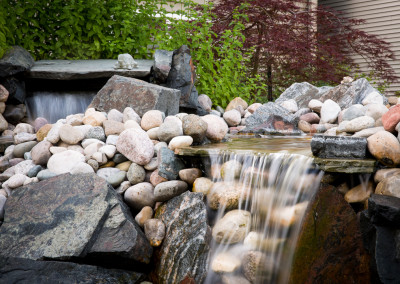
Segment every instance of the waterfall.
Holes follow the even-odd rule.
[[[38,117],[44,117],[51,123],[55,123],[58,119],[62,119],[71,114],[83,113],[92,100],[96,93],[88,91],[82,92],[83,91],[57,92],[37,91],[32,93],[32,95],[26,98],[27,111],[29,120],[33,120]]]
[[[213,186],[207,196],[208,204],[210,208],[210,224],[213,228],[210,261],[210,268],[205,283],[242,283],[240,279],[244,277],[252,283],[287,283],[297,238],[301,227],[301,223],[308,204],[318,188],[322,174],[312,168],[312,157],[296,154],[280,153],[245,155],[239,155],[226,151],[223,153],[210,157],[211,161],[210,174],[214,182]],[[231,215],[234,216],[226,228],[227,232],[220,231],[220,224]],[[250,261],[256,269],[246,268],[244,263]]]

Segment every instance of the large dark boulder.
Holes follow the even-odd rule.
[[[164,203],[157,211],[155,217],[163,221],[166,227],[166,233],[162,244],[159,248],[155,249],[154,256],[154,263],[155,267],[150,276],[154,283],[201,283],[205,278],[208,267],[208,260],[209,244],[211,236],[211,230],[207,223],[207,218],[206,207],[203,201],[203,194],[199,193],[194,193],[188,191]]]
[[[289,283],[370,283],[369,256],[364,249],[358,220],[354,211],[350,205],[345,201],[343,197],[333,186],[322,185],[307,209],[300,232],[295,251],[291,270]]]
[[[126,259],[134,263],[138,262],[149,263],[152,254],[152,250],[145,236],[130,214],[129,210],[115,191],[105,180],[94,174],[80,174],[74,175],[66,174],[19,188],[7,199],[4,222],[0,229],[0,255],[8,257],[21,257],[35,260],[46,259],[68,260],[93,255],[100,257],[109,257]]]
[[[93,99],[89,107],[92,107],[99,111],[103,111],[107,112],[112,109],[116,109],[123,112],[126,107],[132,107],[141,117],[146,112],[150,110],[159,110],[165,113],[166,116],[171,115],[176,115],[179,111],[179,107],[180,91],[173,89],[160,86],[137,79],[113,75]]]
[[[154,79],[157,83],[165,83],[167,79],[172,66],[173,55],[173,51],[161,50],[160,51],[159,49],[155,51],[154,58],[154,64],[152,68]]]
[[[23,48],[18,46],[14,46],[4,54],[4,55],[0,60],[0,77],[5,77],[29,70],[34,64],[34,60],[30,53]]]
[[[386,284],[396,284],[400,283],[400,230],[396,230],[392,228],[380,226],[376,226],[376,239],[375,256],[377,271],[381,282]]]
[[[145,275],[140,273],[115,269],[107,269],[100,267],[89,265],[83,265],[72,263],[57,261],[37,261],[20,258],[8,258],[0,257],[0,282],[11,284],[15,283],[24,284],[54,284],[91,283],[102,283],[106,284],[123,283],[140,283],[145,279]]]
[[[26,92],[26,88],[25,83],[24,81],[16,77],[11,77],[3,78],[2,80],[0,77],[0,83],[8,90],[9,94],[9,96],[7,100],[7,104],[21,104],[25,103],[25,99],[27,94]]]
[[[334,158],[363,159],[367,158],[368,151],[367,150],[367,139],[365,138],[354,137],[336,136],[314,135],[311,141],[311,149],[314,156],[321,158]]]
[[[182,47],[175,51],[172,62],[172,66],[168,76],[166,85],[170,88],[180,90],[181,92],[180,107],[188,108],[197,109],[198,101],[198,92],[196,91],[194,86],[196,77],[195,68],[192,61],[189,48],[185,44]]]
[[[400,229],[400,198],[390,196],[373,194],[368,200],[368,214],[371,219],[371,222],[380,226],[385,226]]]
[[[276,134],[289,134],[300,135],[301,131],[297,129],[298,117],[292,114],[285,108],[273,102],[269,102],[258,108],[254,114],[246,118],[246,128],[240,132],[249,133]]]

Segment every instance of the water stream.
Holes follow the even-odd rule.
[[[315,193],[319,185],[321,174],[312,167],[312,158],[301,154],[291,154],[286,152],[268,153],[238,154],[225,149],[217,155],[211,155],[210,175],[213,179],[214,185],[207,197],[210,208],[211,223],[213,227],[213,238],[211,246],[210,269],[205,283],[234,283],[244,276],[253,283],[287,283],[295,245],[303,217],[309,201]],[[218,233],[218,227],[223,217],[227,218],[231,214],[236,215],[226,229],[228,233]],[[253,267],[260,263],[255,271],[247,268],[245,263],[249,261],[255,263]],[[221,195],[220,202],[217,206],[214,201]]]
[[[29,120],[33,120],[38,117],[44,117],[51,123],[55,123],[58,119],[62,119],[71,114],[83,113],[92,100],[96,93],[92,91],[76,91],[62,92],[34,91],[32,95],[26,98],[27,111]]]

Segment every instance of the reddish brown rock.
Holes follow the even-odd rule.
[[[390,108],[388,112],[385,113],[382,117],[382,123],[386,131],[392,132],[396,131],[395,130],[396,125],[400,122],[400,105],[396,105],[391,108]]]
[[[385,165],[391,167],[395,167],[400,164],[400,143],[394,135],[389,132],[385,131],[380,131],[367,138],[368,145],[368,149],[373,156],[380,162]]]
[[[320,189],[307,210],[296,248],[289,280],[289,283],[370,283],[369,258],[364,249],[358,222],[356,214],[350,205],[345,201],[340,193],[332,186],[323,185]]]
[[[311,112],[300,116],[300,120],[303,120],[311,124],[318,124],[320,120],[320,117],[318,116],[319,115],[313,112]]]

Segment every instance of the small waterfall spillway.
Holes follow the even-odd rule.
[[[309,156],[286,153],[288,152],[240,154],[225,150],[216,155],[210,155],[209,174],[212,178],[214,183],[207,196],[207,201],[209,208],[210,224],[212,228],[212,238],[209,262],[209,272],[204,283],[288,283],[292,259],[303,216],[310,201],[319,187],[321,173],[313,168],[312,163],[313,159]]]
[[[31,96],[26,99],[27,110],[29,119],[33,120],[38,117],[44,117],[51,123],[55,123],[58,119],[62,119],[71,114],[84,113],[87,107],[97,92],[85,91],[72,91],[68,92],[46,91],[35,91]]]

